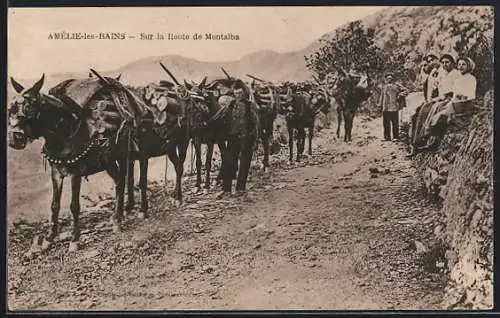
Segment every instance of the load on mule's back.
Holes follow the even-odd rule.
[[[44,76],[30,88],[26,89],[11,77],[11,81],[17,95],[9,105],[8,115],[9,119],[9,146],[16,149],[24,149],[28,142],[42,137],[45,141],[43,152],[50,164],[53,187],[51,227],[48,235],[43,241],[41,249],[48,249],[58,235],[59,229],[58,221],[63,181],[68,175],[71,179],[71,203],[70,207],[73,218],[73,227],[70,250],[77,250],[80,233],[79,218],[80,207],[79,198],[82,177],[106,171],[114,181],[117,201],[113,215],[113,228],[115,232],[120,232],[123,209],[123,200],[127,158],[133,146],[132,139],[134,121],[143,109],[130,92],[115,79],[101,76],[92,70],[96,77],[79,80],[73,79],[64,81],[49,91],[53,96],[40,93],[43,84]]]
[[[270,149],[270,141],[273,135],[274,122],[278,113],[279,98],[276,86],[259,78],[249,74],[245,74],[249,77],[253,79],[253,81],[250,86],[251,90],[250,100],[255,103],[258,110],[260,125],[260,135],[264,152],[263,161],[263,167],[265,171],[269,166],[269,158],[270,152],[276,148],[276,144],[273,144],[273,149]]]

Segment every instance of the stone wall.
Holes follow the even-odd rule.
[[[486,94],[482,108],[472,119],[466,127],[459,129],[450,129],[436,152],[418,154],[415,159],[420,174],[430,197],[442,202],[441,217],[442,225],[436,233],[446,248],[446,265],[451,278],[444,301],[448,308],[490,309],[493,305],[493,134],[494,130],[493,121],[494,106],[493,95],[491,91]]]

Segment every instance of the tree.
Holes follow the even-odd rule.
[[[321,81],[329,73],[336,71],[335,67],[339,67],[347,71],[353,70],[354,71],[366,72],[371,78],[375,79],[380,76],[385,64],[384,59],[385,56],[380,48],[374,42],[375,34],[375,30],[371,28],[365,29],[360,20],[349,23],[346,27],[337,30],[332,38],[328,39],[321,39],[322,45],[318,50],[309,56],[305,56],[307,66]]]

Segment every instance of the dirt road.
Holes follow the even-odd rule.
[[[418,179],[400,144],[380,141],[381,120],[360,122],[355,124],[353,144],[348,145],[334,139],[333,130],[325,129],[314,141],[314,154],[303,163],[289,166],[285,159],[287,151],[272,160],[272,172],[253,171],[248,192],[245,197],[216,200],[216,193],[202,194],[187,194],[184,206],[178,209],[172,208],[161,184],[151,184],[151,217],[147,220],[128,220],[123,234],[112,235],[109,222],[112,200],[101,201],[95,207],[85,207],[82,218],[84,244],[79,252],[67,253],[67,231],[62,234],[62,241],[46,254],[27,259],[23,257],[40,226],[33,224],[16,224],[11,228],[10,239],[8,302],[10,309],[89,309],[93,310],[148,309],[439,309],[445,277],[439,270],[440,259],[430,257],[425,251],[433,240],[439,210],[425,199]],[[192,178],[188,178],[185,189],[190,189]],[[67,219],[63,231],[70,230]]]

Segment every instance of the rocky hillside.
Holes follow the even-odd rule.
[[[385,10],[379,14],[374,15],[364,20],[365,25],[375,28],[375,32],[378,39],[378,43],[381,47],[388,43],[393,35],[397,33],[399,44],[411,47],[416,52],[423,53],[432,52],[437,53],[451,51],[457,39],[450,36],[450,25],[453,20],[460,21],[476,21],[487,30],[487,35],[493,37],[493,8],[486,6],[415,6],[413,7],[395,7]]]
[[[435,232],[441,239],[447,261],[446,266],[451,278],[445,304],[450,308],[484,309],[491,308],[493,304],[493,161],[493,94],[491,90],[485,97],[483,107],[463,128],[452,127],[435,153],[422,153],[417,156],[416,162],[428,193],[442,203],[441,214],[441,225],[435,228]]]

